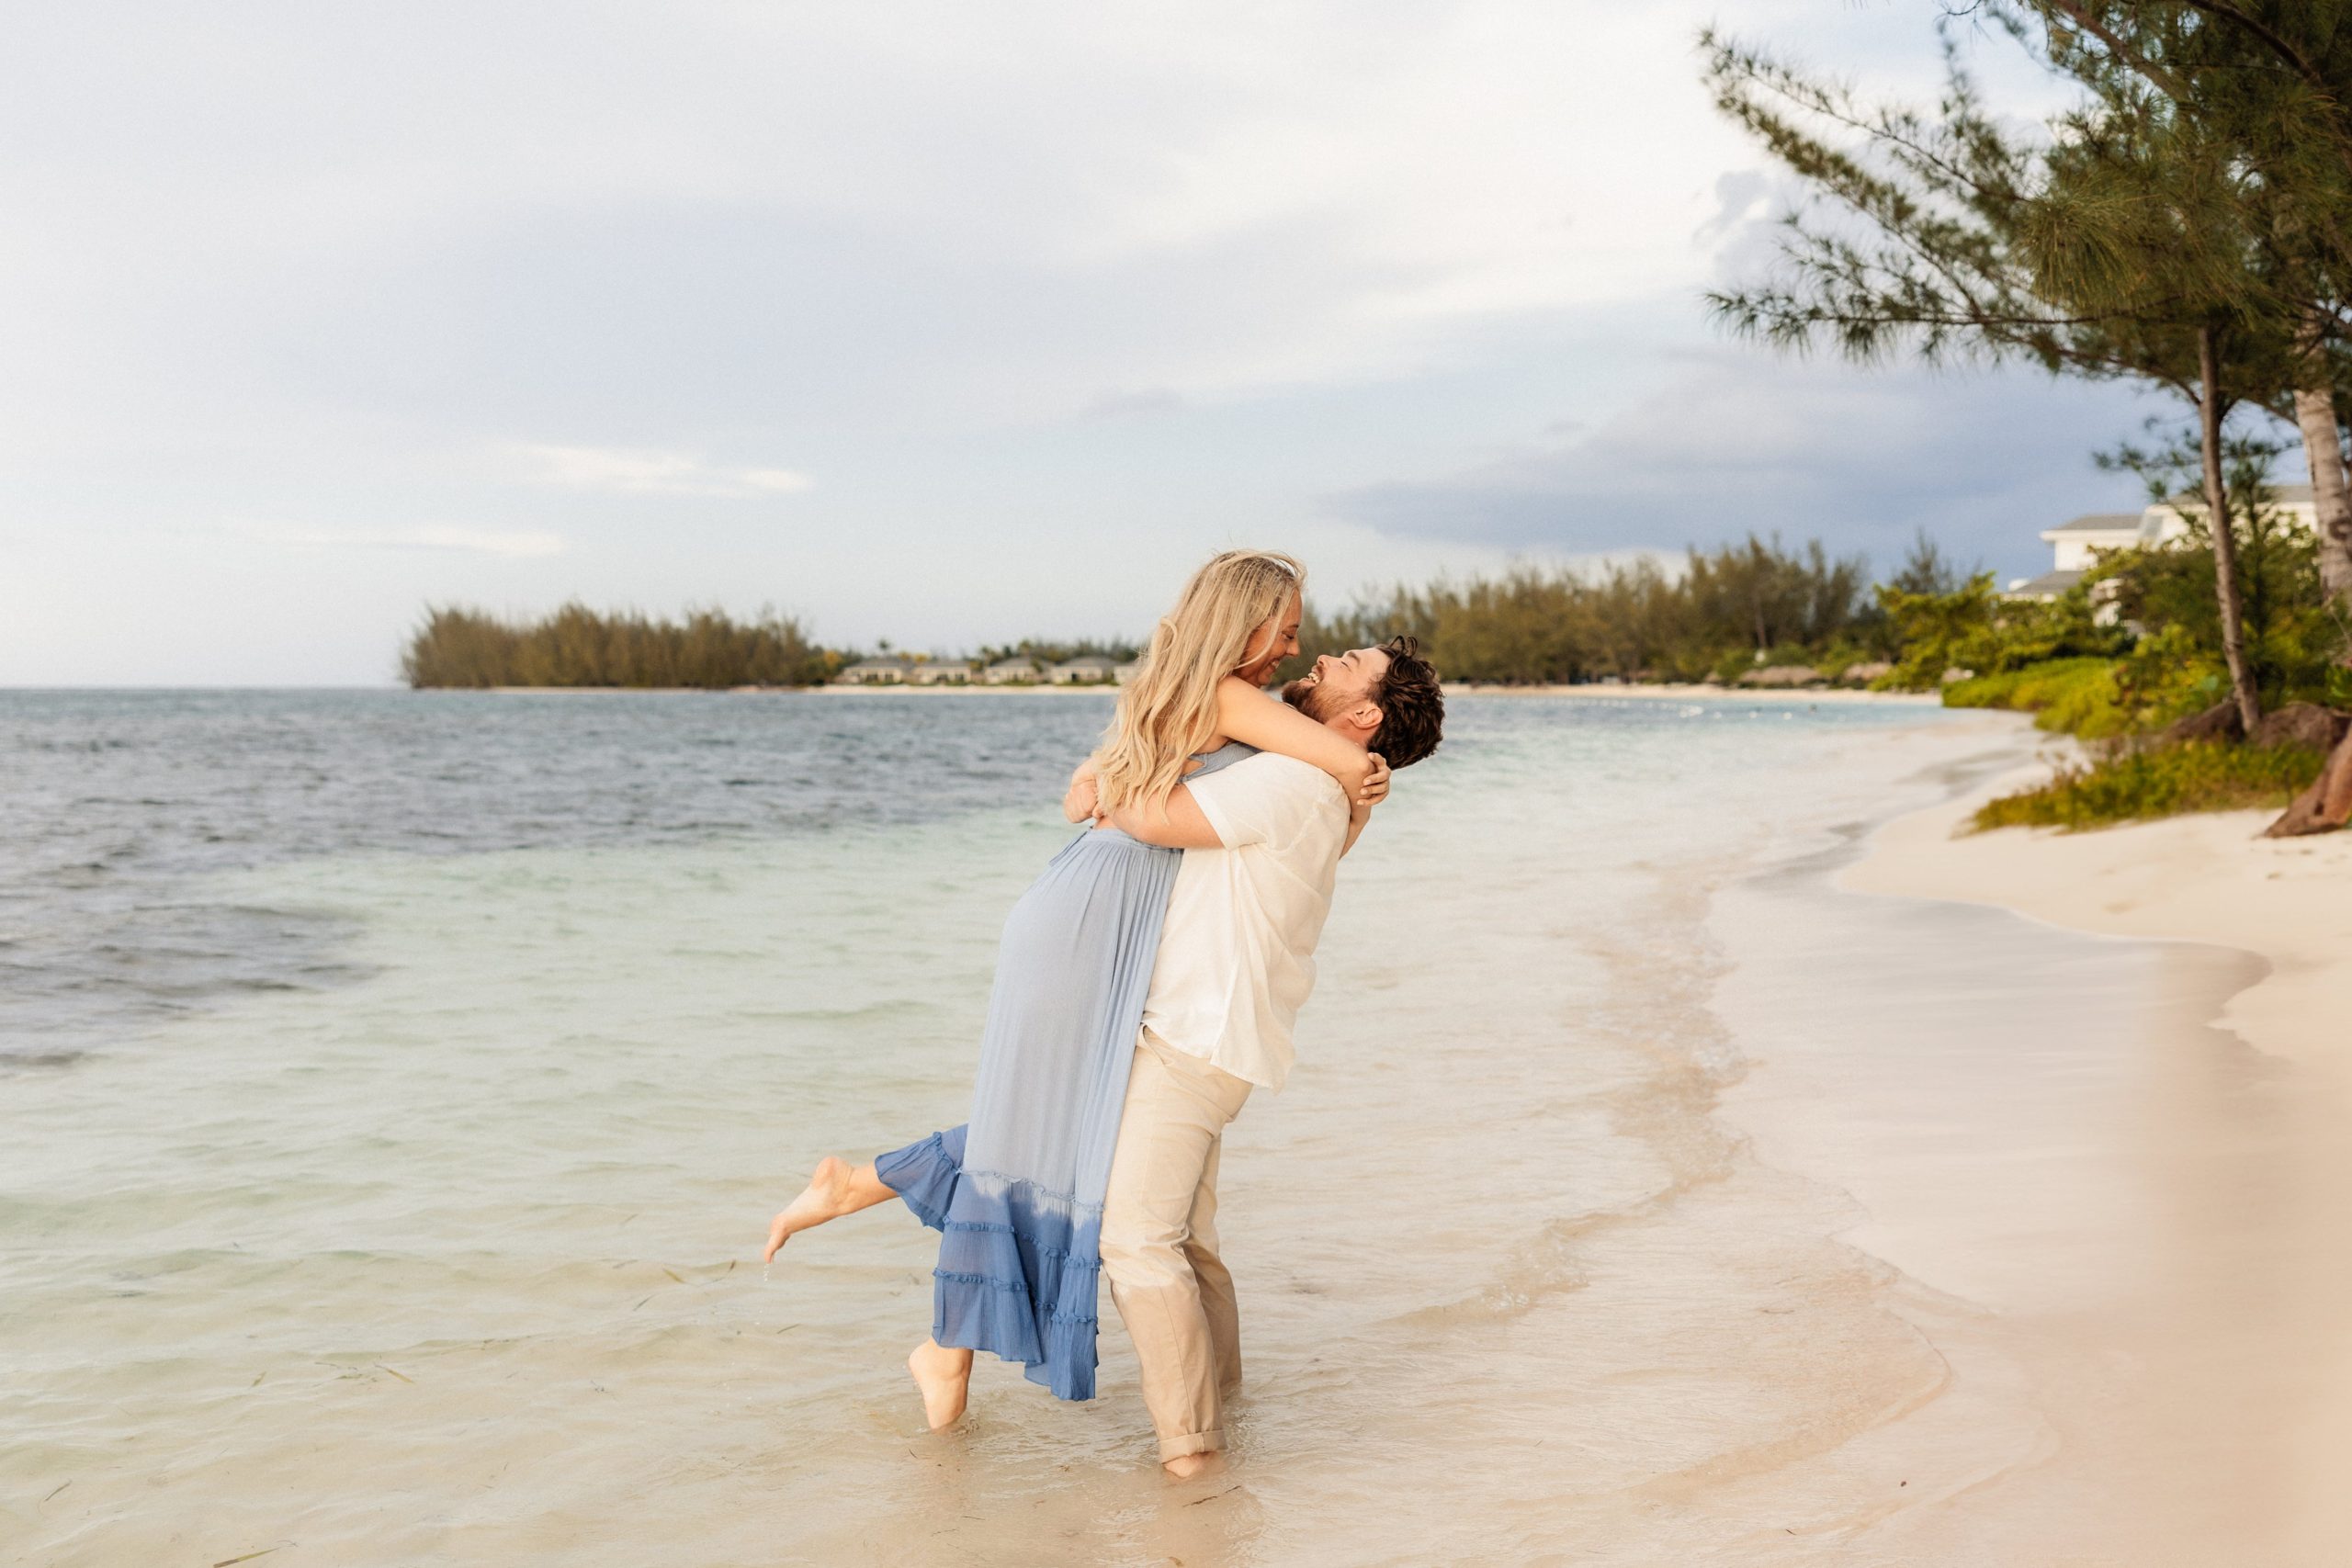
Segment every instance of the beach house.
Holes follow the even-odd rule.
[[[2202,513],[2202,497],[2188,492],[2134,513],[2087,514],[2041,532],[2040,537],[2053,547],[2052,570],[2035,577],[2011,580],[2005,596],[2023,600],[2054,601],[2076,584],[2102,553],[2123,548],[2155,547],[2187,536],[2190,530],[2182,508]],[[2309,484],[2274,486],[2271,504],[2290,525],[2308,530],[2314,525],[2314,507]]]
[[[1136,679],[1140,673],[1144,666],[1144,661],[1141,656],[1115,665],[1114,671],[1114,677],[1117,684],[1124,686]]]
[[[969,661],[962,659],[937,659],[913,665],[910,678],[913,683],[925,685],[967,683],[973,678]]]
[[[862,660],[844,667],[835,678],[835,684],[907,684],[917,667],[912,660],[900,656]]]
[[[1101,683],[1112,682],[1115,677],[1116,662],[1104,656],[1082,655],[1049,666],[1045,672],[1046,679],[1056,684]]]
[[[1038,679],[1036,662],[1025,657],[1001,659],[987,666],[980,678],[988,684],[1032,682]]]

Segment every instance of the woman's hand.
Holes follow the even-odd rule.
[[[1389,791],[1391,770],[1378,753],[1367,753],[1371,766],[1353,803],[1362,807],[1375,806],[1384,801]]]
[[[1091,758],[1074,771],[1063,802],[1066,819],[1073,823],[1098,820],[1100,817],[1097,770]]]

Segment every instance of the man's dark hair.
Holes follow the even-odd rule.
[[[1418,640],[1410,636],[1396,636],[1381,646],[1391,660],[1386,672],[1368,695],[1382,709],[1382,723],[1367,743],[1367,749],[1381,755],[1392,769],[1404,768],[1430,755],[1441,743],[1443,717],[1443,702],[1438,672],[1429,661],[1419,656]]]

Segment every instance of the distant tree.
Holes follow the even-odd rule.
[[[1688,591],[1701,622],[1719,634],[1736,627],[1752,640],[1752,649],[1760,655],[1781,644],[1824,643],[1853,624],[1868,587],[1867,562],[1858,556],[1832,561],[1819,540],[1809,541],[1802,556],[1783,552],[1776,535],[1769,543],[1751,534],[1742,545],[1725,545],[1710,553],[1690,549],[1687,572]]]
[[[402,653],[402,676],[414,687],[560,686],[661,688],[809,684],[825,681],[840,667],[841,658],[809,642],[798,622],[766,610],[751,622],[736,622],[718,610],[692,610],[682,622],[649,619],[639,613],[601,614],[574,602],[535,622],[510,622],[473,609],[432,608]]]
[[[452,606],[428,607],[424,622],[412,636],[401,656],[401,676],[413,687],[486,687],[521,684],[519,660],[521,635],[518,629],[481,612]]]
[[[1137,643],[1120,639],[1085,638],[1057,640],[1030,636],[1010,645],[983,645],[978,657],[986,664],[1008,659],[1028,659],[1043,666],[1087,656],[1106,657],[1122,663],[1139,657],[1143,648]]]
[[[2337,633],[2318,572],[2318,540],[2289,521],[2277,506],[2269,473],[2282,448],[2274,442],[2239,436],[2225,447],[2225,476],[2243,608],[2242,628],[2247,665],[2266,705],[2335,695],[2343,672],[2330,670]],[[2216,558],[2211,547],[2211,511],[2182,494],[2184,482],[2202,467],[2198,444],[2175,438],[2146,448],[2128,444],[2101,458],[2104,465],[2141,476],[2151,497],[2176,504],[2188,527],[2188,536],[2171,544],[2109,554],[2093,570],[2122,617],[2149,635],[2141,661],[2155,660],[2159,644],[2172,662],[2206,668],[2221,639],[2213,585]],[[2179,677],[2193,682],[2196,672],[2183,667]]]
[[[1901,566],[1885,582],[1888,587],[1907,594],[1934,596],[1951,594],[1983,571],[1980,565],[1962,570],[1944,552],[1924,527],[1918,528]]]

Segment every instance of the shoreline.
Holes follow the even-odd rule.
[[[2266,976],[2231,997],[2214,1022],[2266,1054],[2338,1072],[2352,1064],[2352,1049],[2319,1021],[2352,1015],[2352,832],[2276,840],[2257,837],[2276,809],[2192,814],[2081,832],[2015,828],[1962,835],[1959,831],[1984,800],[2042,781],[2049,770],[2037,763],[1982,781],[1946,802],[1892,820],[1872,836],[1864,856],[1838,874],[1843,891],[1996,906],[2041,923],[2099,936],[2197,943],[2247,952],[2268,966]]]
[[[1596,682],[1574,684],[1519,685],[1462,682],[1444,685],[1445,695],[1549,696],[1593,700],[1682,701],[1727,699],[1761,702],[1826,702],[1942,708],[1939,693],[1883,693],[1851,687],[1741,687],[1691,683],[1613,684]]]

